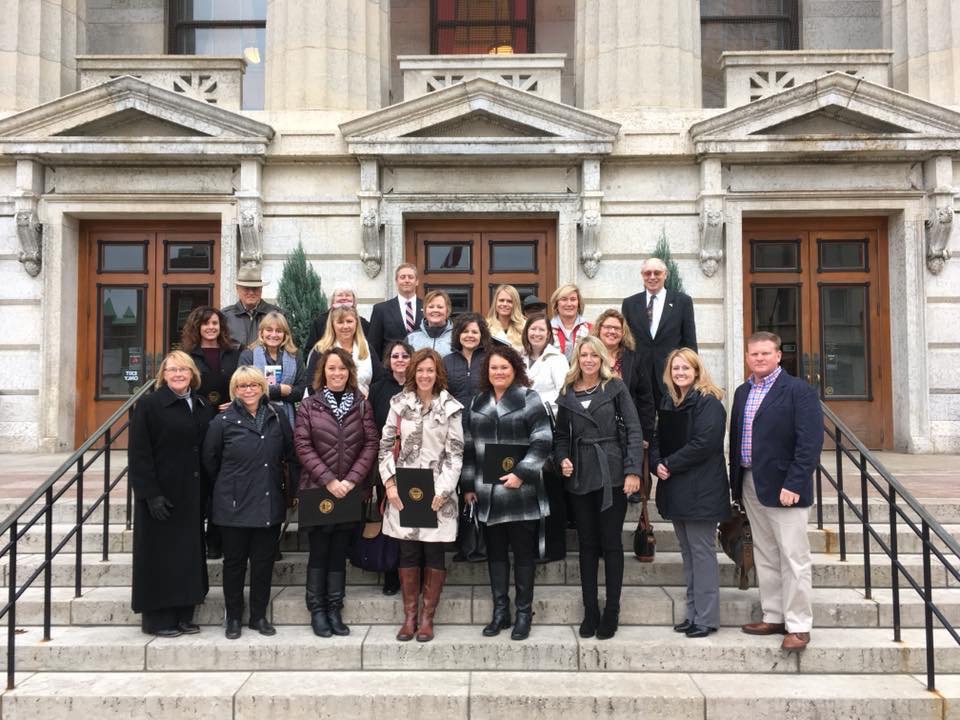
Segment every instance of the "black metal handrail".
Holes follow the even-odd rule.
[[[960,545],[952,536],[931,514],[880,462],[835,414],[821,401],[826,436],[834,442],[835,469],[832,475],[820,459],[816,473],[817,526],[823,530],[823,503],[822,480],[825,476],[837,492],[840,561],[847,560],[845,507],[851,511],[860,525],[863,535],[864,587],[866,599],[872,599],[871,550],[871,537],[890,560],[894,641],[901,641],[900,590],[900,573],[923,600],[927,683],[928,690],[935,691],[935,671],[933,621],[934,615],[959,645],[960,634],[933,600],[932,591],[932,557],[936,558],[950,575],[960,582]],[[902,523],[922,540],[922,578],[918,581],[898,556],[898,521]],[[889,544],[885,542],[870,518],[869,491],[871,487],[887,502],[886,520],[889,524]],[[843,458],[851,461],[859,473],[859,502],[849,496],[844,487]],[[936,542],[942,543],[943,551]]]
[[[111,478],[111,453],[113,444],[129,429],[131,409],[138,400],[154,388],[152,381],[143,386],[104,422],[67,460],[0,524],[0,539],[9,532],[9,540],[0,550],[0,560],[8,558],[8,600],[0,609],[0,618],[7,617],[7,689],[14,689],[15,676],[16,602],[42,573],[44,586],[43,615],[43,640],[50,641],[52,573],[53,558],[75,537],[75,597],[80,597],[82,588],[83,548],[83,525],[102,503],[103,507],[102,528],[102,561],[109,560],[110,493],[127,474],[126,462],[115,478]],[[18,589],[17,582],[17,543],[41,518],[45,518],[45,536],[44,559]],[[53,504],[75,485],[76,489],[76,522],[57,545],[53,546]],[[103,470],[103,490],[90,507],[84,511],[83,496],[85,473],[100,457],[104,457]],[[125,509],[126,529],[131,528],[132,489],[127,482]],[[77,471],[58,488],[54,488],[74,466]],[[42,500],[42,505],[29,520],[21,521]],[[85,454],[94,452],[86,461]],[[95,447],[102,438],[102,446]],[[122,425],[113,429],[122,420]]]

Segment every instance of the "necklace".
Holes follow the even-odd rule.
[[[586,394],[594,394],[601,385],[598,383],[590,388],[584,388],[578,391]]]

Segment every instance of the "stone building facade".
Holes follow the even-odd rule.
[[[419,263],[427,285],[448,288],[460,307],[486,308],[490,286],[506,280],[542,297],[566,281],[580,285],[591,317],[640,288],[639,264],[665,236],[695,304],[701,351],[719,383],[731,390],[743,378],[743,337],[754,328],[782,332],[787,366],[821,388],[821,395],[871,446],[914,452],[960,452],[960,249],[954,217],[960,174],[960,8],[948,0],[800,0],[790,3],[792,50],[743,50],[705,57],[710,23],[739,3],[689,0],[531,0],[518,33],[529,51],[504,54],[445,52],[442,16],[458,3],[439,0],[266,0],[234,4],[263,10],[237,32],[257,39],[215,55],[177,54],[206,36],[162,0],[4,0],[0,45],[0,448],[53,451],[74,447],[144,378],[175,337],[178,319],[196,302],[234,303],[233,281],[241,264],[259,265],[274,297],[284,257],[300,241],[327,287],[349,281],[364,309],[393,292],[393,267],[404,259]]]

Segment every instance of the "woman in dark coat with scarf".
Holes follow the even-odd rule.
[[[656,505],[662,517],[672,520],[680,545],[687,590],[685,620],[673,629],[693,638],[705,637],[719,628],[719,572],[716,550],[717,525],[730,515],[730,496],[724,452],[726,412],[721,400],[722,392],[713,382],[697,353],[688,348],[679,348],[667,357],[663,379],[667,392],[662,399],[658,429],[651,447],[651,465],[659,479],[656,492]]]
[[[476,502],[480,521],[484,523],[493,603],[493,620],[482,630],[485,636],[494,636],[511,625],[508,593],[509,567],[508,547],[514,555],[516,621],[510,637],[515,640],[526,640],[531,628],[535,564],[537,553],[539,524],[550,512],[541,471],[551,451],[553,439],[547,412],[538,394],[529,387],[524,362],[519,353],[510,346],[495,343],[490,348],[482,366],[480,393],[473,398],[464,435],[464,460],[460,483],[465,502]],[[526,445],[527,449],[521,460],[510,470],[496,477],[484,477],[485,447],[492,443]]]
[[[141,626],[145,633],[166,637],[199,632],[199,628],[192,620],[195,606],[203,602],[208,590],[207,566],[204,557],[203,523],[208,492],[207,480],[201,463],[201,449],[211,413],[195,390],[200,386],[200,374],[190,356],[181,351],[174,351],[164,358],[157,376],[158,389],[137,402],[131,419],[128,450],[128,477],[135,497],[132,596],[132,610],[142,615]]]
[[[448,390],[465,408],[469,407],[473,397],[478,391],[482,374],[481,369],[487,348],[491,341],[490,333],[484,318],[476,313],[463,313],[454,321],[451,339],[451,352],[443,357],[443,363],[447,378]]]
[[[643,456],[643,436],[636,409],[627,386],[613,375],[603,344],[595,336],[588,336],[577,342],[563,391],[558,398],[557,430],[554,456],[565,482],[578,530],[581,585],[585,616],[578,631],[581,637],[596,637],[601,640],[613,637],[618,628],[624,565],[622,534],[628,495],[639,490]],[[598,598],[598,568],[601,554],[604,560],[606,593],[605,607],[601,616]]]
[[[335,346],[323,352],[318,360],[316,374],[312,381],[313,393],[300,404],[294,433],[296,450],[301,464],[300,488],[325,488],[336,497],[341,498],[352,492],[364,493],[376,458],[379,444],[379,433],[374,422],[372,406],[358,387],[356,366],[350,353]],[[319,636],[348,635],[350,631],[342,620],[341,612],[344,602],[347,549],[360,521],[359,516],[356,522],[317,526],[309,531],[310,549],[307,568],[306,603],[314,633]]]
[[[211,306],[199,306],[189,314],[183,328],[181,338],[182,349],[190,355],[200,372],[200,385],[196,392],[205,399],[210,421],[229,406],[229,381],[239,363],[240,350],[230,335],[227,320],[221,311]],[[211,510],[208,503],[208,519],[206,535],[207,557],[214,560],[222,557],[222,545],[220,533],[210,515]]]

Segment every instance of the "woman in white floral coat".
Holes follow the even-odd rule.
[[[446,374],[439,354],[430,348],[416,350],[410,360],[402,392],[392,398],[380,445],[379,467],[387,498],[383,521],[383,533],[400,540],[399,571],[404,612],[404,622],[397,636],[399,641],[410,641],[415,635],[418,641],[425,642],[433,639],[433,620],[445,579],[444,546],[457,538],[458,502],[456,492],[463,456],[462,406],[447,390]],[[431,468],[434,475],[434,497],[432,508],[437,514],[437,528],[414,528],[401,526],[399,512],[404,505],[396,487],[396,467],[405,468]],[[421,585],[420,570],[422,565],[424,569],[422,606],[417,614]],[[399,453],[394,457],[395,438],[400,435]]]

